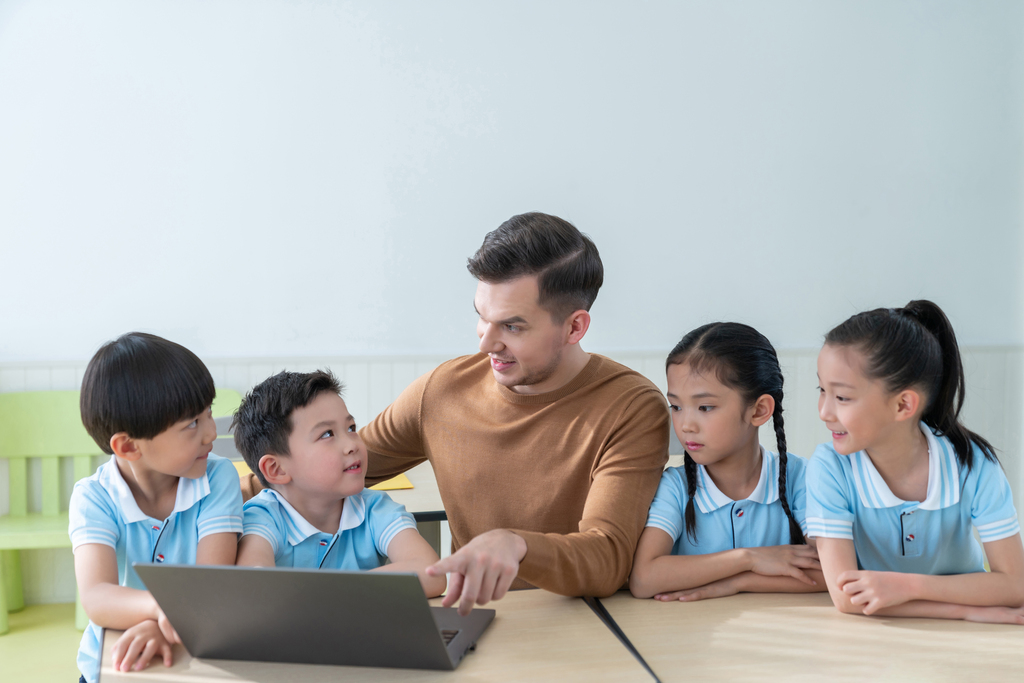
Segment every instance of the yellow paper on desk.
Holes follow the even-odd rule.
[[[414,486],[404,473],[381,483],[370,488],[381,491],[414,489]],[[250,474],[251,470],[244,461],[232,461],[240,476]]]
[[[414,486],[405,474],[400,474],[393,478],[371,487],[371,489],[381,491],[410,489],[414,488]]]

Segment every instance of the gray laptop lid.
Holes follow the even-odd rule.
[[[464,619],[453,609],[430,607],[415,574],[355,572],[303,569],[200,566],[135,563],[134,568],[181,637],[186,649],[195,657],[239,660],[453,670],[494,617],[494,610],[476,609]],[[457,631],[447,648],[440,630]]]

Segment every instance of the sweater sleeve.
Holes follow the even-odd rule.
[[[423,394],[433,371],[418,378],[401,393],[397,399],[359,432],[367,448],[368,460],[366,483],[367,488],[413,468],[427,459],[422,437],[421,416]]]
[[[637,542],[646,522],[648,510],[667,462],[669,437],[669,415],[665,400],[654,390],[642,393],[627,406],[608,439],[592,474],[592,480],[577,533],[561,534],[512,530],[526,540],[528,550],[520,566],[518,577],[537,587],[568,596],[609,596],[627,583]]]

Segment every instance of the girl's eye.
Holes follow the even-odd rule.
[[[818,386],[817,388],[819,392],[820,393],[824,393],[824,389],[822,387]]]
[[[353,433],[357,432],[357,427],[354,423],[348,427],[348,432]]]
[[[836,400],[841,402],[845,402],[848,401],[848,397],[836,396]]]
[[[670,411],[677,412],[680,410],[680,407],[676,405],[670,404],[669,403]]]
[[[320,438],[322,439],[334,436],[334,430],[327,430],[322,434]]]
[[[709,412],[713,410],[714,406],[708,405],[702,405],[698,407],[698,410],[702,412]]]

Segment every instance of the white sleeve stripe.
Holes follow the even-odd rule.
[[[985,531],[991,529],[1009,524],[1017,523],[1017,517],[1012,517],[1006,519],[982,525],[975,526],[980,533]]]
[[[674,521],[659,515],[652,514],[649,517],[645,526],[657,528],[661,529],[674,536],[678,536],[680,532],[678,525]]]
[[[995,529],[988,529],[984,532],[979,531],[979,536],[983,542],[990,542],[1013,536],[1021,531],[1015,519],[1012,524],[1007,524]]]
[[[403,516],[391,523],[380,536],[380,547],[384,549],[387,556],[387,550],[391,542],[400,532],[410,528],[415,529],[416,527],[415,521]]]
[[[854,540],[852,533],[826,530],[811,526],[808,530],[807,535],[808,537],[831,538],[849,540]]]
[[[108,546],[116,550],[116,536],[110,532],[102,533],[97,533],[95,529],[91,532],[84,530],[80,530],[71,536],[72,548],[73,552],[80,546],[88,544],[99,544]]]
[[[834,526],[842,528],[852,528],[853,524],[853,520],[847,520],[829,519],[813,517],[807,517],[806,522],[810,525],[823,525]]]
[[[243,535],[257,535],[266,540],[270,543],[276,556],[279,549],[277,535],[273,530],[266,526],[257,524],[249,524],[244,527]]]

